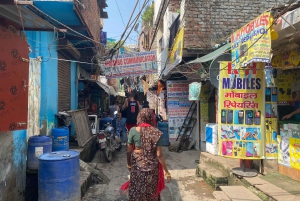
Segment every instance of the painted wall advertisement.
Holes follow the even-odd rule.
[[[150,51],[148,52],[141,52],[134,54],[124,54],[115,56],[112,60],[109,59],[104,62],[105,68],[105,74],[107,78],[114,78],[132,76],[137,76],[149,74],[153,74],[158,72],[157,64],[156,51]]]
[[[221,72],[220,70],[219,89],[219,110],[218,121],[220,125],[218,128],[219,138],[219,155],[227,157],[245,159],[259,159],[264,157],[263,148],[263,142],[265,138],[265,112],[264,93],[265,89],[264,82],[264,74],[262,70],[264,63],[254,63],[247,67],[239,70],[232,68],[231,62],[221,62],[220,64]]]
[[[181,81],[167,81],[167,102],[168,106],[167,107],[168,109],[167,114],[168,112],[169,133],[169,138],[170,142],[172,142],[176,141],[177,135],[178,137],[179,130],[183,123],[185,119],[190,107],[190,103],[188,99],[189,91],[189,85],[187,81],[179,80]]]
[[[232,47],[231,53],[232,51],[232,64],[233,68],[238,68],[252,63],[253,62],[261,62],[270,63],[271,41],[271,33],[269,28],[271,25],[273,20],[269,12],[264,12],[264,13],[231,35],[231,39]]]

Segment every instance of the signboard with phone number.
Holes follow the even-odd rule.
[[[264,157],[263,149],[265,113],[264,108],[264,89],[265,91],[263,72],[261,67],[265,63],[254,63],[246,68],[238,70],[232,69],[231,62],[220,62],[221,68],[220,74],[219,83],[219,113],[218,118],[220,124],[219,128],[219,155],[235,158],[246,159],[259,159]]]
[[[183,80],[178,80],[176,81],[167,81],[167,93],[168,115],[169,137],[169,141],[172,142],[176,141],[177,135],[178,137],[180,127],[181,127],[188,112],[190,107],[190,103],[188,99],[189,91],[188,93],[189,86],[188,82]]]

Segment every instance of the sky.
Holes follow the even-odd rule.
[[[105,10],[108,14],[108,19],[104,19],[104,26],[103,31],[108,33],[107,34],[107,38],[113,38],[117,40],[119,40],[121,35],[125,29],[125,27],[127,24],[136,2],[136,0],[107,0],[107,4],[108,6]],[[125,44],[137,44],[138,37],[138,33],[133,30],[130,36],[127,40]],[[140,2],[133,16],[134,19],[136,16],[142,6],[142,5],[144,1],[140,0]],[[119,13],[118,7],[119,6],[120,11]],[[123,17],[123,22],[122,20]],[[124,25],[123,23],[124,20]]]

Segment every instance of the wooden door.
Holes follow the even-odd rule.
[[[27,128],[28,97],[28,88],[29,62],[28,58],[29,56],[29,46],[26,40],[20,36],[18,28],[9,23],[4,24],[0,25],[0,132],[18,130],[22,130]]]

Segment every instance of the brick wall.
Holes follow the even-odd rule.
[[[250,0],[186,0],[185,13],[185,25],[184,48],[191,49],[209,49],[220,42],[224,41],[235,31],[258,16],[266,10],[281,3],[282,4],[288,0]]]
[[[170,0],[169,5],[169,11],[172,12],[177,12],[180,8],[180,6],[181,0]]]
[[[84,20],[92,35],[94,40],[99,41],[100,41],[100,33],[101,27],[100,14],[100,10],[98,6],[97,0],[81,0],[85,7],[85,9],[80,8],[80,10],[82,14]]]

